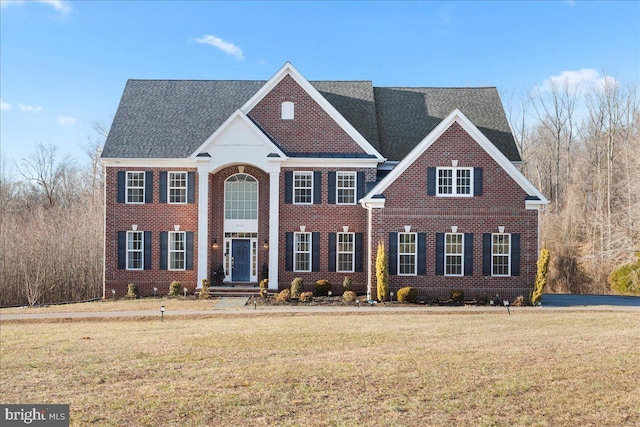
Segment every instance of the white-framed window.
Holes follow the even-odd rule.
[[[313,172],[294,172],[293,177],[293,187],[294,195],[293,200],[294,204],[313,204]]]
[[[446,276],[462,276],[464,273],[464,234],[460,233],[445,233],[445,267],[444,271]]]
[[[417,233],[398,233],[398,275],[416,275],[417,263]]]
[[[229,177],[225,182],[225,219],[244,220],[255,220],[258,216],[258,181],[251,175],[240,173]]]
[[[311,272],[311,256],[312,246],[311,241],[312,237],[312,233],[306,232],[296,232],[294,235],[294,271],[299,272]]]
[[[356,172],[336,172],[336,198],[337,204],[356,204]]]
[[[353,272],[354,270],[355,237],[355,233],[347,232],[340,233],[337,233],[337,272]]]
[[[288,101],[284,101],[281,105],[281,119],[284,120],[293,120],[294,118],[295,105],[294,102]]]
[[[168,237],[169,243],[168,259],[169,270],[185,270],[186,250],[186,232],[174,231],[169,233]]]
[[[126,269],[129,270],[144,270],[144,261],[143,257],[144,251],[144,233],[141,231],[127,231]]]
[[[145,172],[141,171],[126,171],[126,203],[131,204],[143,204],[145,200]]]
[[[473,168],[465,167],[437,167],[437,195],[442,196],[473,196]]]
[[[187,172],[173,172],[169,171],[168,174],[168,203],[177,204],[183,204],[187,203]]]
[[[494,233],[492,236],[492,276],[510,276],[511,274],[510,268],[511,264],[511,235],[508,233]]]

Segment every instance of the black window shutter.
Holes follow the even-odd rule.
[[[188,172],[187,181],[187,203],[195,203],[195,172]]]
[[[434,167],[428,167],[427,170],[427,195],[431,196],[435,196],[436,194],[436,168]]]
[[[389,232],[389,255],[388,260],[389,270],[389,274],[396,275],[397,273],[397,263],[398,241],[398,232]]]
[[[319,171],[317,171],[313,173],[313,204],[321,204],[322,202],[322,173]]]
[[[285,232],[285,238],[286,236],[285,243],[286,256],[285,269],[287,271],[293,271],[293,253],[294,255],[293,246],[293,232]]]
[[[117,247],[118,265],[118,269],[126,269],[126,252],[127,246],[126,231],[118,231],[118,242]]]
[[[117,174],[117,203],[125,203],[126,181],[126,172],[124,171],[118,171]]]
[[[483,194],[483,168],[479,167],[475,167],[477,168],[474,168],[474,196],[479,196]]]
[[[418,233],[417,238],[418,236],[417,255],[417,275],[426,275],[426,233]]]
[[[357,193],[356,202],[365,196],[366,192],[365,172],[357,172]]]
[[[151,171],[146,171],[145,174],[145,203],[152,203],[153,201],[153,172]]]
[[[293,171],[285,171],[285,203],[288,204],[292,204],[293,200]],[[292,270],[287,270],[290,271]]]
[[[483,276],[492,276],[492,254],[491,256],[492,248],[492,233],[483,233]]]
[[[328,254],[328,272],[336,272],[336,247],[337,233],[329,233],[328,238],[328,243],[329,247]]]
[[[149,231],[144,231],[144,270],[152,270],[152,233]]]
[[[331,204],[336,204],[336,173],[335,171],[331,171],[329,172],[328,173],[328,203]]]
[[[312,272],[320,272],[320,232],[312,232]]]
[[[186,235],[186,249],[185,270],[193,270],[194,247],[194,232],[189,231],[185,233]]]
[[[521,241],[519,233],[512,233],[511,236],[511,276],[520,276],[520,249],[521,245],[520,241]]]
[[[435,275],[444,275],[444,263],[445,259],[444,250],[444,237],[445,237],[444,233],[436,233],[436,255],[435,262],[436,260],[435,271]]]
[[[473,233],[465,233],[464,236],[464,276],[473,276]]]
[[[363,239],[364,233],[355,233],[355,272],[363,272],[363,258],[364,254]]]
[[[159,202],[162,203],[167,203],[167,172],[165,171],[161,171],[159,177]]]
[[[160,233],[160,270],[168,270],[168,232],[164,231]]]

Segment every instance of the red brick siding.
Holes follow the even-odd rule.
[[[106,199],[105,216],[106,226],[105,243],[106,247],[105,266],[105,293],[107,298],[112,298],[111,289],[116,290],[116,297],[122,297],[127,291],[127,283],[135,283],[138,287],[140,296],[153,295],[153,286],[157,287],[159,295],[167,294],[171,281],[177,280],[191,291],[195,289],[197,282],[197,217],[198,205],[197,182],[198,178],[196,172],[196,198],[194,204],[175,204],[159,203],[158,191],[161,171],[176,171],[197,172],[192,168],[134,168],[106,167]],[[117,244],[118,232],[131,230],[131,224],[138,224],[138,231],[152,231],[152,270],[118,270]],[[179,271],[159,270],[160,231],[174,231],[174,225],[180,225],[180,231],[194,231],[194,249],[193,270]],[[142,171],[153,171],[153,202],[148,204],[133,204],[117,203],[117,171]]]
[[[422,295],[446,297],[451,289],[464,289],[467,296],[474,296],[481,292],[505,296],[528,295],[532,288],[535,277],[537,254],[537,211],[525,210],[525,191],[455,122],[449,129],[411,165],[385,191],[386,209],[373,209],[374,244],[383,239],[388,252],[388,232],[404,232],[404,225],[411,225],[411,232],[427,232],[426,276],[391,276],[390,281],[391,291],[407,285],[417,287]],[[488,277],[482,275],[482,233],[498,233],[498,226],[505,226],[505,233],[521,233],[521,274],[516,277]],[[448,277],[435,275],[435,233],[451,232],[451,226],[458,226],[458,233],[474,233],[473,277]],[[443,197],[427,196],[427,167],[451,166],[451,160],[458,160],[458,167],[483,167],[483,195],[471,197]],[[375,251],[371,262],[375,265]]]
[[[282,168],[280,176],[280,216],[279,239],[280,257],[278,261],[279,269],[279,289],[287,288],[295,277],[303,278],[306,290],[312,291],[314,283],[318,280],[325,279],[332,283],[334,292],[341,292],[341,285],[345,276],[351,277],[356,288],[365,289],[366,282],[367,212],[359,204],[353,205],[344,205],[328,204],[328,171],[346,171],[365,172],[365,182],[375,181],[376,169],[349,169],[331,168],[313,169],[322,173],[322,204],[307,205],[285,204],[285,180],[284,176],[286,171],[311,171],[307,168]],[[340,272],[328,272],[328,233],[343,232],[343,226],[349,226],[349,232],[364,233],[364,245],[363,272],[344,273]],[[285,232],[299,232],[301,224],[306,227],[306,232],[320,232],[320,272],[301,272],[285,271],[286,263],[285,253],[286,249]]]
[[[306,152],[364,153],[362,149],[325,111],[322,107],[315,102],[311,96],[289,76],[287,76],[250,111],[249,116],[261,125],[263,129],[281,145],[284,151],[289,153]],[[295,106],[295,115],[293,120],[281,120],[281,104],[286,101],[293,101]]]

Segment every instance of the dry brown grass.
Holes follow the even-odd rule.
[[[640,425],[639,391],[640,323],[636,312],[574,312],[529,310],[508,316],[501,312],[440,314],[428,313],[371,313],[287,315],[283,314],[223,316],[200,319],[168,319],[164,321],[121,320],[26,323],[14,322],[1,324],[0,402],[7,403],[70,403],[72,425],[279,426],[631,426]]]
[[[56,313],[79,312],[105,312],[128,311],[145,311],[149,310],[158,311],[161,305],[165,305],[167,311],[192,310],[205,310],[213,307],[217,298],[212,298],[207,300],[160,297],[156,298],[148,298],[128,300],[124,299],[112,300],[100,300],[91,302],[56,305],[52,305],[43,307],[24,307],[6,308],[0,309],[0,314],[37,313]]]

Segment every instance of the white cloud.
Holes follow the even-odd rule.
[[[194,41],[198,43],[208,44],[220,50],[229,55],[234,56],[238,60],[243,60],[245,59],[241,49],[237,46],[232,43],[212,35],[205,35],[201,38],[195,38]]]
[[[62,115],[57,117],[57,120],[60,126],[70,126],[76,123],[76,119],[74,117],[68,116],[62,116]]]
[[[0,109],[1,111],[10,110],[12,107],[13,106],[9,103],[5,102],[1,100],[0,101]]]
[[[24,112],[37,113],[41,111],[43,107],[39,106],[33,106],[29,105],[19,104],[18,106],[20,110]]]
[[[616,79],[610,76],[602,75],[596,70],[584,68],[583,69],[571,71],[563,71],[561,74],[552,76],[544,80],[542,84],[536,87],[537,90],[543,92],[551,91],[555,88],[559,89],[567,85],[569,89],[579,92],[588,87],[595,87],[602,90],[606,83],[615,83]]]
[[[68,14],[72,9],[70,1],[60,0],[38,0],[34,1],[16,0],[0,0],[0,7],[4,8],[13,5],[29,3],[40,3],[48,5],[54,8],[58,12],[64,14]]]

